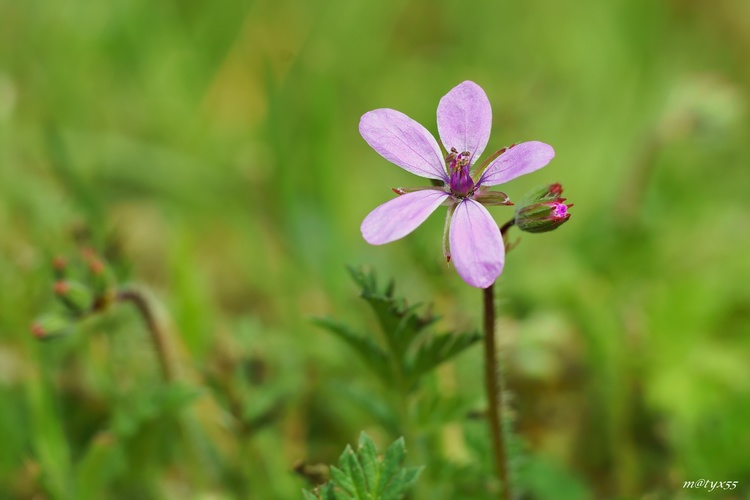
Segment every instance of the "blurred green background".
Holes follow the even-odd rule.
[[[526,235],[509,255],[499,285],[499,323],[517,428],[527,447],[527,498],[750,498],[750,135],[750,3],[731,0],[482,1],[463,4],[446,0],[394,2],[274,0],[205,2],[180,1],[58,2],[0,0],[0,470],[0,498],[298,498],[306,480],[292,471],[296,463],[330,463],[365,428],[383,448],[393,439],[360,404],[373,389],[370,375],[347,347],[309,321],[328,314],[364,328],[373,322],[344,266],[370,265],[413,302],[434,302],[442,330],[478,328],[482,297],[444,264],[440,246],[443,218],[437,214],[412,235],[388,246],[370,247],[360,238],[359,223],[371,209],[394,196],[389,187],[419,185],[422,181],[381,159],[359,136],[357,124],[362,113],[380,107],[398,108],[434,132],[437,101],[451,88],[467,78],[483,86],[493,106],[493,131],[488,151],[528,139],[552,144],[558,155],[548,167],[502,187],[514,200],[537,184],[562,181],[574,217],[550,235]],[[144,326],[126,306],[56,342],[37,342],[28,324],[52,303],[52,255],[74,255],[82,240],[106,253],[122,279],[149,287],[182,350],[182,363],[193,379],[179,390],[163,386]],[[489,466],[483,424],[460,419],[427,431],[432,451],[420,454],[421,438],[412,436],[411,459],[428,465],[414,498],[491,498],[480,485]],[[481,348],[476,347],[439,371],[430,390],[438,394],[460,394],[482,409]],[[740,481],[733,492],[682,489],[683,480]],[[174,412],[203,412],[214,427],[175,424]],[[501,206],[492,211],[500,224],[512,215]]]

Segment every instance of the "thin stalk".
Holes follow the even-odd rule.
[[[165,333],[156,318],[152,305],[143,292],[133,288],[122,288],[116,291],[115,300],[118,302],[129,302],[133,304],[143,319],[150,334],[159,363],[163,379],[167,382],[174,380],[175,373],[172,365],[171,358],[168,351],[168,345]]]
[[[512,499],[505,443],[501,420],[501,414],[503,406],[503,395],[496,351],[495,328],[494,283],[487,288],[483,289],[484,309],[484,343],[485,365],[485,385],[488,403],[488,421],[497,476],[502,484],[502,500],[508,500]]]
[[[512,219],[508,221],[500,228],[501,235],[504,237],[507,232],[515,223],[515,219]]]
[[[508,500],[512,499],[512,493],[506,448],[505,435],[503,431],[502,414],[504,407],[502,373],[499,368],[495,335],[494,283],[483,290],[484,322],[485,385],[488,403],[488,411],[487,415],[497,476],[502,484],[501,499]],[[508,230],[515,224],[515,220],[511,219],[500,228],[503,241]]]

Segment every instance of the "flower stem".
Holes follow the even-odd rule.
[[[501,420],[501,416],[503,405],[503,395],[496,350],[495,329],[494,283],[487,288],[483,289],[484,307],[485,385],[487,394],[488,406],[488,420],[497,475],[502,484],[502,500],[508,500],[512,498],[510,485],[505,443]]]
[[[501,498],[507,500],[512,498],[505,439],[505,435],[503,431],[502,414],[504,406],[503,399],[503,388],[502,373],[499,369],[495,336],[495,318],[494,283],[483,290],[484,320],[485,384],[488,403],[488,421],[497,476],[502,483]],[[500,228],[503,241],[508,230],[515,224],[515,220],[511,219]]]
[[[143,292],[134,288],[121,288],[116,291],[115,300],[118,302],[129,302],[134,305],[146,324],[148,331],[149,331],[160,366],[162,377],[166,383],[174,380],[175,375],[168,349],[167,339],[164,331],[156,318],[152,305],[149,300]]]
[[[505,223],[500,229],[501,235],[504,237],[506,233],[515,223],[515,219],[511,219]]]

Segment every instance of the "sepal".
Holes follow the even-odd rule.
[[[515,204],[509,200],[508,194],[498,191],[489,191],[491,190],[483,191],[483,190],[474,195],[474,200],[486,206],[511,206]]]

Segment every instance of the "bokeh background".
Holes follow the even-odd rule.
[[[517,429],[525,444],[527,498],[750,498],[750,132],[750,3],[730,0],[582,0],[377,2],[330,0],[52,2],[0,0],[0,498],[298,498],[307,480],[292,470],[298,464],[332,463],[364,428],[382,448],[393,439],[362,402],[377,390],[363,364],[337,339],[310,323],[312,317],[330,315],[365,329],[374,321],[344,266],[370,265],[412,302],[433,302],[442,330],[478,328],[482,297],[445,266],[440,247],[443,218],[437,214],[408,238],[383,247],[367,246],[358,228],[368,211],[394,196],[389,188],[422,183],[373,152],[357,133],[358,119],[367,110],[384,107],[401,110],[436,133],[435,110],[441,96],[466,78],[483,86],[493,106],[493,131],[488,151],[529,139],[553,144],[558,155],[548,167],[502,187],[515,200],[537,184],[561,181],[573,208],[570,222],[549,235],[522,235],[499,282],[499,325]],[[93,246],[110,258],[121,280],[148,288],[181,348],[181,362],[192,383],[178,391],[164,387],[141,319],[127,306],[82,324],[64,339],[40,343],[28,332],[31,321],[53,303],[51,259],[56,254],[75,255],[81,246]],[[416,432],[411,457],[428,465],[414,498],[489,498],[485,430],[474,417]],[[437,372],[430,391],[464,397],[475,410],[484,406],[479,345]],[[732,492],[683,489],[684,480],[739,481]],[[175,424],[174,412],[202,412],[214,428]],[[502,224],[512,211],[501,206],[492,212]],[[428,435],[431,453],[418,452]]]

